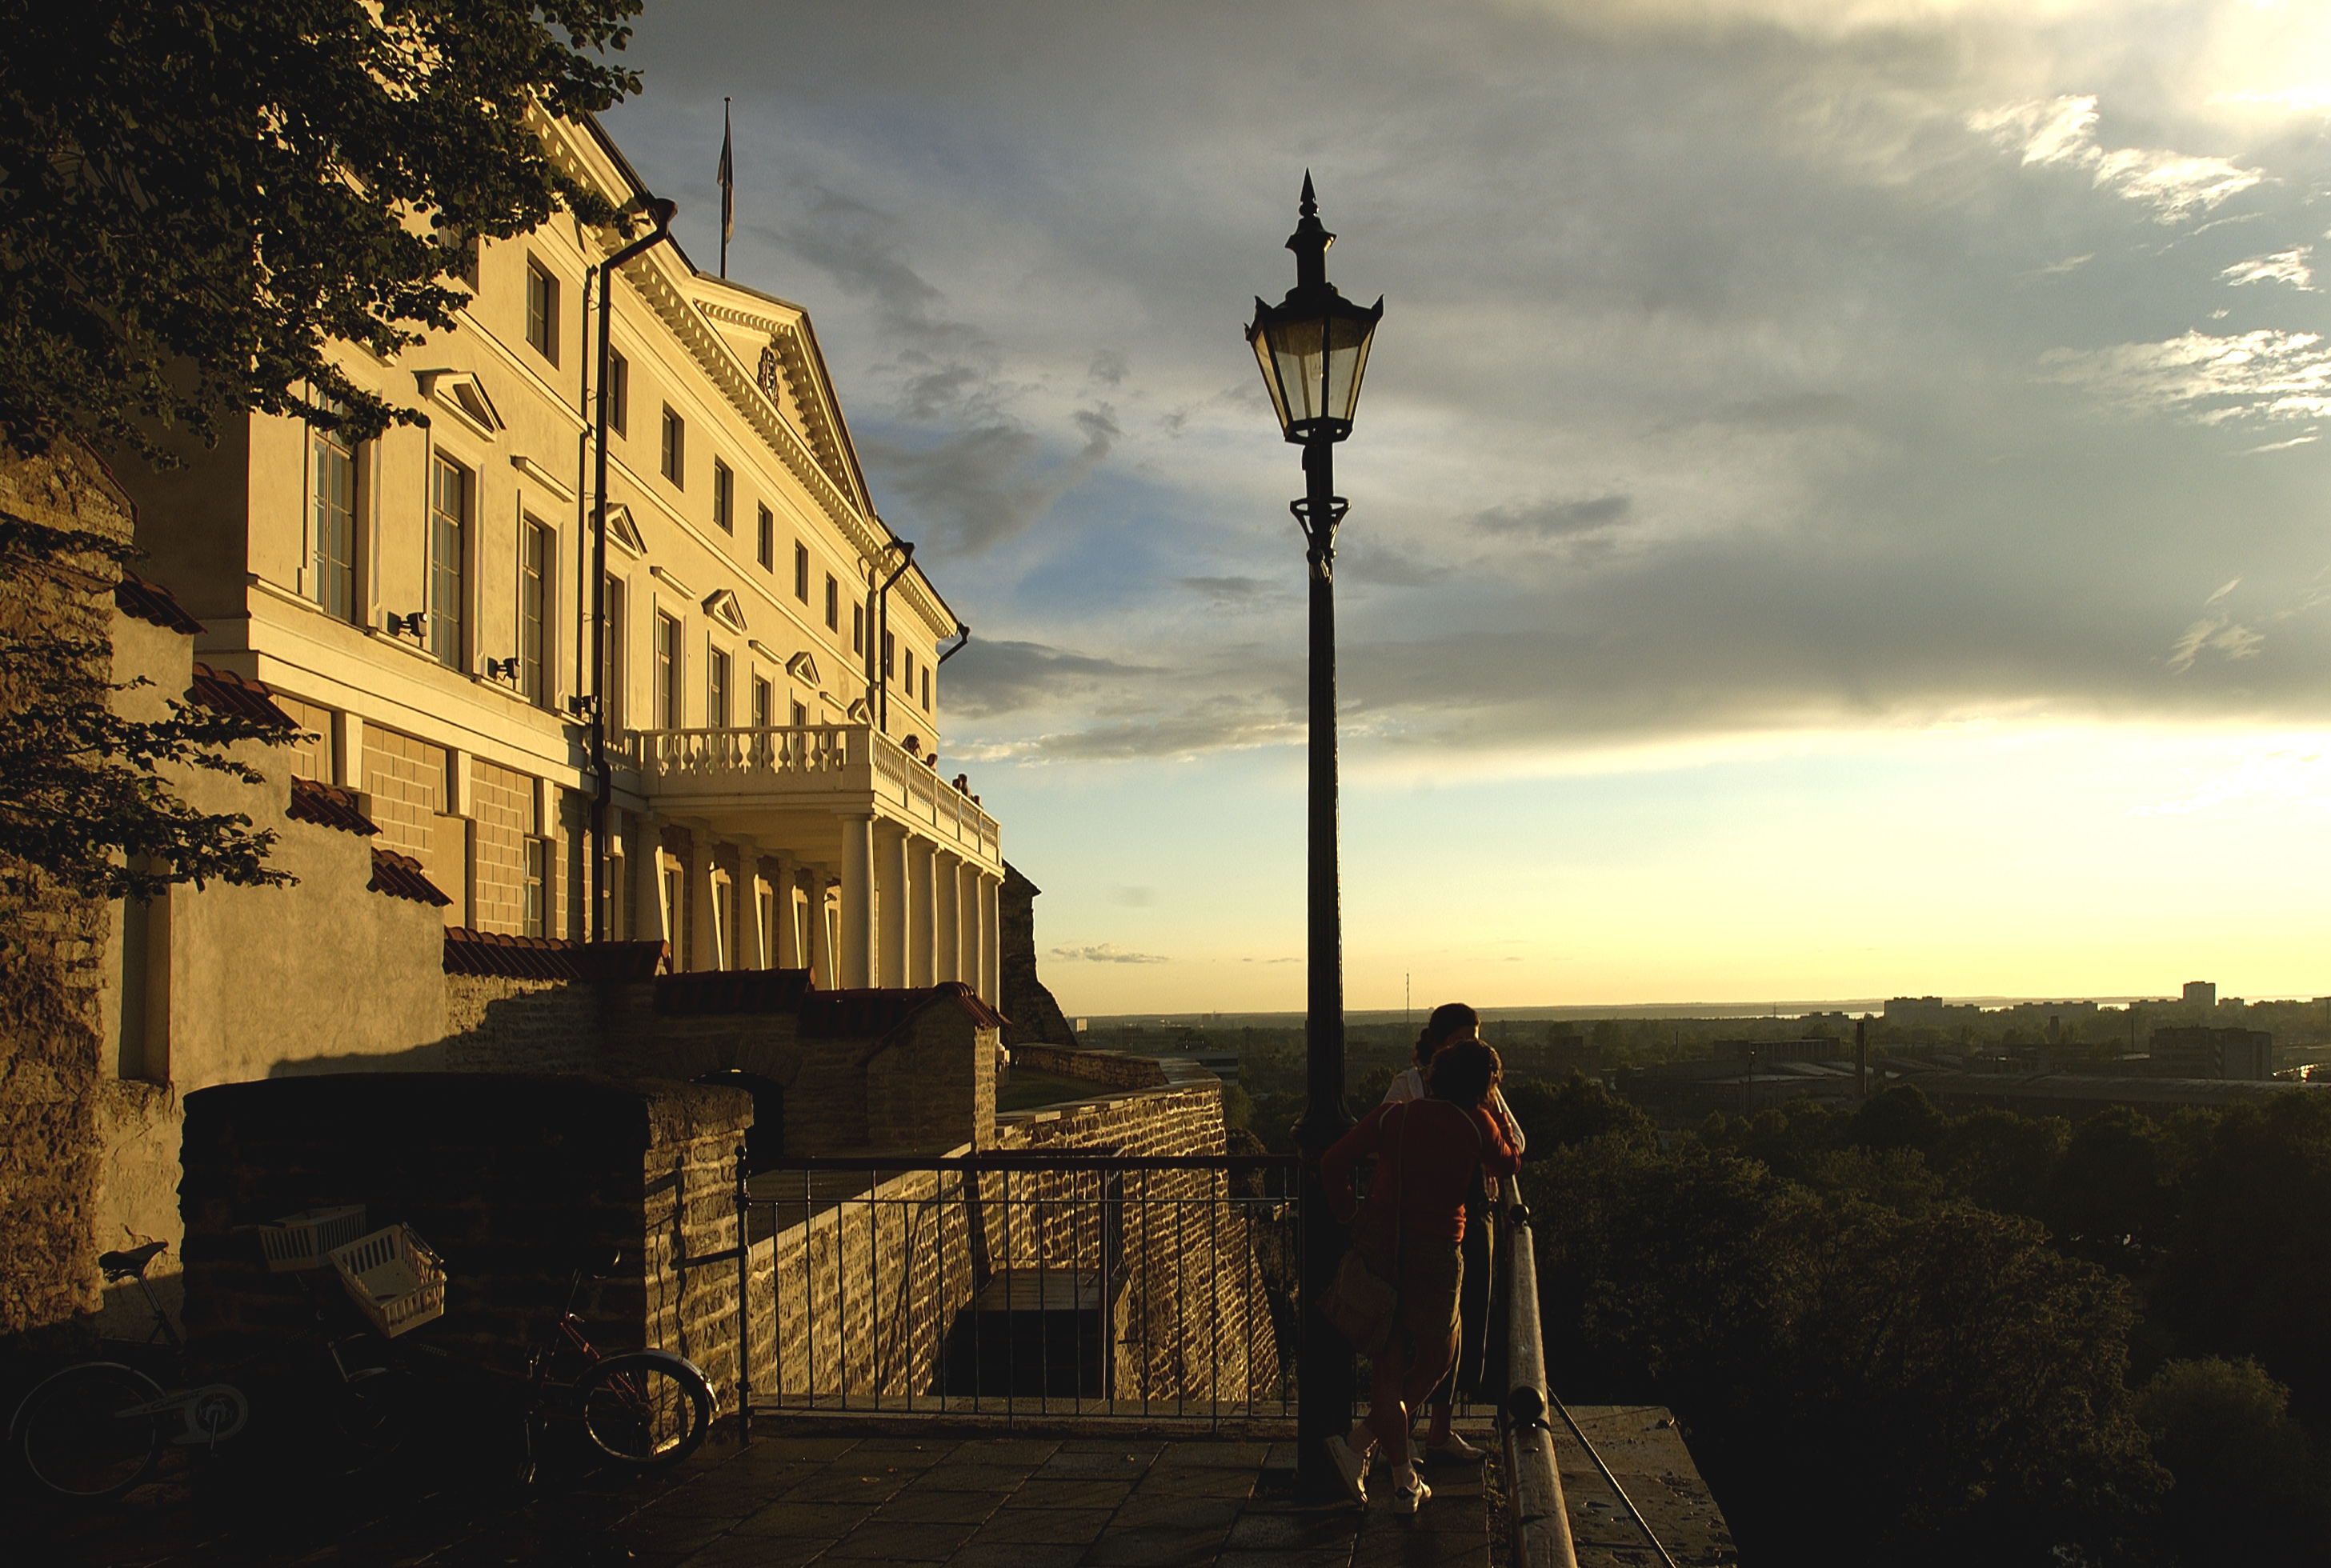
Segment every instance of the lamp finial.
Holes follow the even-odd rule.
[[[1299,211],[1299,217],[1310,217],[1317,214],[1317,204],[1310,172],[1307,169],[1304,178]]]

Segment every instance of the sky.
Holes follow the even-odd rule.
[[[942,675],[943,747],[1002,822],[1006,856],[1034,881],[1042,975],[1071,1015],[1303,1006],[1306,631],[1299,452],[1280,440],[1242,328],[1295,280],[1284,243],[1308,171],[1346,295],[1385,303],[1351,439],[1337,451],[1343,886],[1347,1004],[1584,1005],[1913,995],[2159,996],[2196,977],[2247,996],[2331,994],[2331,5],[2042,0],[1513,0],[1502,5],[782,5],[650,0],[629,52],[646,90],[606,119],[700,266],[714,264],[722,97],[734,97],[737,219],[729,273],[809,309],[877,503],[974,633]]]

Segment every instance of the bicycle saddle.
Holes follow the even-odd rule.
[[[142,1275],[153,1258],[168,1250],[166,1241],[150,1241],[125,1250],[104,1252],[98,1259],[100,1269],[109,1282]]]

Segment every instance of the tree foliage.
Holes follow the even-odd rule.
[[[601,220],[604,204],[550,158],[529,117],[599,111],[638,88],[637,77],[596,57],[624,43],[639,0],[0,0],[7,47],[0,52],[0,439],[27,453],[77,436],[158,454],[157,426],[208,436],[222,415],[256,409],[369,435],[400,416],[336,369],[328,349],[335,338],[385,355],[450,323],[464,295],[449,284],[473,235],[509,236],[538,225],[562,204]]]

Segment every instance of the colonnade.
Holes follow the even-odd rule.
[[[653,876],[628,875],[623,888],[634,936],[668,941],[675,970],[808,968],[820,989],[922,988],[942,982],[960,981],[993,1005],[1000,1000],[1000,875],[903,824],[870,815],[844,816],[838,860],[809,861],[786,850],[765,851],[750,840],[718,835],[702,822],[648,815],[633,818],[623,857],[627,867],[653,867]],[[685,842],[665,832],[667,826],[687,828]]]

